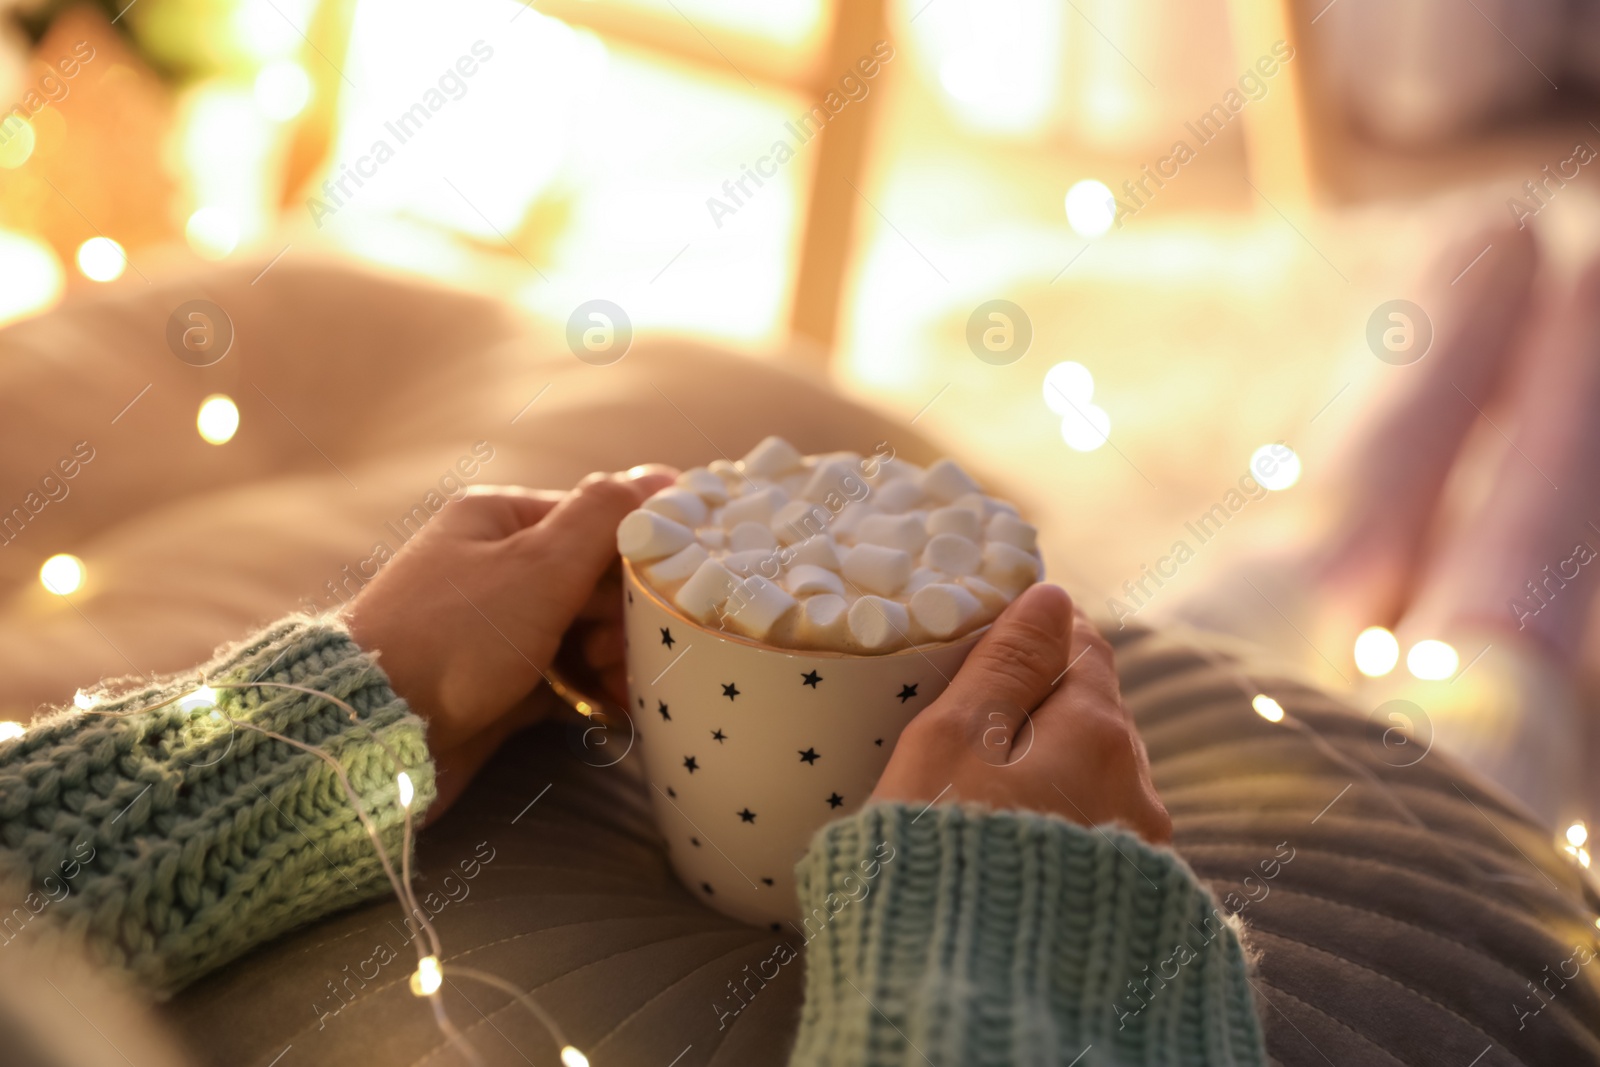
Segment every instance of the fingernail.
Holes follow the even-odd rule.
[[[669,466],[658,463],[645,463],[630,468],[623,474],[626,479],[635,481],[656,475],[662,475],[670,477],[676,477],[677,471]]]

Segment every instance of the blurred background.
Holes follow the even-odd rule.
[[[1031,480],[1076,582],[1111,595],[1239,480],[1258,450],[1276,443],[1295,452],[1238,524],[1266,524],[1382,367],[1364,340],[1374,307],[1411,296],[1404,280],[1463,210],[1536,214],[1557,255],[1593,233],[1587,162],[1600,142],[1593,96],[1600,58],[1600,4],[1579,0],[642,0],[106,0],[100,3],[13,3],[0,57],[0,99],[15,102],[0,131],[0,323],[40,314],[77,290],[148,285],[149,277],[209,261],[331,254],[501,297],[560,329],[578,304],[601,297],[625,309],[636,331],[684,336],[820,369],[841,385],[943,437],[993,471]],[[222,409],[210,434],[226,442],[237,423]],[[1070,404],[1044,382],[1053,379],[1078,391]]]

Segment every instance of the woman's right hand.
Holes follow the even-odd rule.
[[[997,809],[1026,809],[1056,814],[1086,827],[1119,822],[1154,844],[1171,840],[1171,821],[1150,780],[1147,754],[1122,701],[1110,646],[1061,587],[1040,584],[1029,588],[1010,605],[978,643],[945,692],[906,727],[870,800],[919,804],[969,802]]]

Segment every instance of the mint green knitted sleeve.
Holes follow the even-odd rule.
[[[824,827],[797,869],[807,942],[805,1006],[791,1067],[1064,1066],[1070,1064],[1265,1065],[1262,1030],[1253,1005],[1246,957],[1234,927],[1180,859],[1116,828],[1087,829],[1048,815],[953,806],[917,807],[882,803]]]
[[[166,993],[283,931],[388,889],[380,861],[333,768],[313,754],[233,724],[207,710],[169,707],[114,717],[68,709],[37,718],[21,738],[0,744],[0,872],[32,883],[26,900],[0,902],[0,943],[19,937],[57,937],[82,947],[93,961],[128,974],[153,992]],[[321,696],[268,687],[216,691],[227,716],[324,749],[343,767],[397,863],[403,830],[396,765],[374,737],[396,755],[416,787],[413,813],[418,819],[436,793],[421,720],[395,695],[382,671],[332,620],[292,617],[221,653],[211,662],[172,681],[120,693],[93,707],[108,711],[140,709],[196,688],[201,677],[212,683],[287,682],[334,695],[356,708],[361,722]]]

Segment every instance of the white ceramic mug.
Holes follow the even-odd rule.
[[[754,924],[774,925],[798,916],[793,869],[821,825],[859,809],[879,779],[903,727],[944,690],[984,630],[953,641],[880,655],[778,649],[691,621],[649,588],[625,561],[624,582],[630,713],[657,817],[677,876],[711,908]]]

